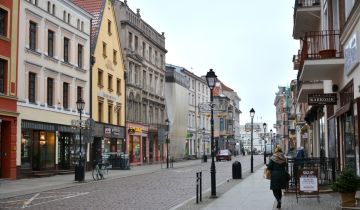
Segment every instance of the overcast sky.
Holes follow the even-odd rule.
[[[293,9],[294,1],[238,0],[184,0],[180,1],[172,0],[128,0],[129,7],[135,12],[139,7],[142,19],[160,33],[165,31],[165,44],[168,51],[166,55],[166,63],[182,66],[193,72],[198,76],[205,75],[210,68],[214,69],[215,73],[222,82],[237,92],[241,99],[240,106],[242,113],[240,117],[240,125],[250,122],[249,112],[252,107],[256,110],[254,122],[266,122],[271,127],[276,122],[274,101],[278,86],[289,86],[291,80],[296,78],[297,71],[293,70],[292,55],[296,54],[299,47],[298,42],[292,39],[293,17]]]

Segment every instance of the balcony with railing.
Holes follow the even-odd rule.
[[[308,98],[308,94],[320,94],[324,93],[323,88],[324,90],[323,81],[315,80],[313,81],[298,82],[298,95],[297,102],[300,103],[306,103]]]
[[[341,33],[337,30],[326,30],[322,31],[307,32],[304,39],[301,44],[302,48],[301,51],[299,67],[298,78],[301,81],[328,80],[336,79],[340,75],[344,65],[343,52],[342,47],[340,41],[340,37]]]
[[[319,30],[320,26],[320,20],[321,13],[320,0],[295,0],[294,11],[294,22],[293,35],[294,39],[298,39],[304,36],[306,32]]]

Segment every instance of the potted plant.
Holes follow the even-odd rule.
[[[342,201],[342,206],[354,206],[355,204],[355,195],[357,190],[360,185],[360,180],[353,169],[346,167],[340,174],[336,179],[335,181],[331,186],[332,189],[340,193]]]

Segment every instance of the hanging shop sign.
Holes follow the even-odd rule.
[[[308,94],[308,104],[311,105],[336,105],[337,101],[337,94]]]

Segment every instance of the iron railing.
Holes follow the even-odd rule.
[[[333,158],[289,158],[287,162],[287,168],[286,168],[291,177],[289,183],[289,190],[296,190],[299,183],[298,182],[298,178],[299,170],[308,168],[317,169],[318,173],[318,178],[320,187],[321,186],[327,186],[332,184],[335,180],[336,176],[335,159]]]
[[[340,38],[341,32],[338,30],[323,30],[325,31],[320,31],[306,32],[301,51],[300,62],[300,66],[302,66],[305,60],[312,59],[316,59],[339,58],[343,58],[342,46],[341,48]]]
[[[296,0],[295,3],[295,8],[300,7],[308,7],[319,6],[320,4],[320,0]]]

